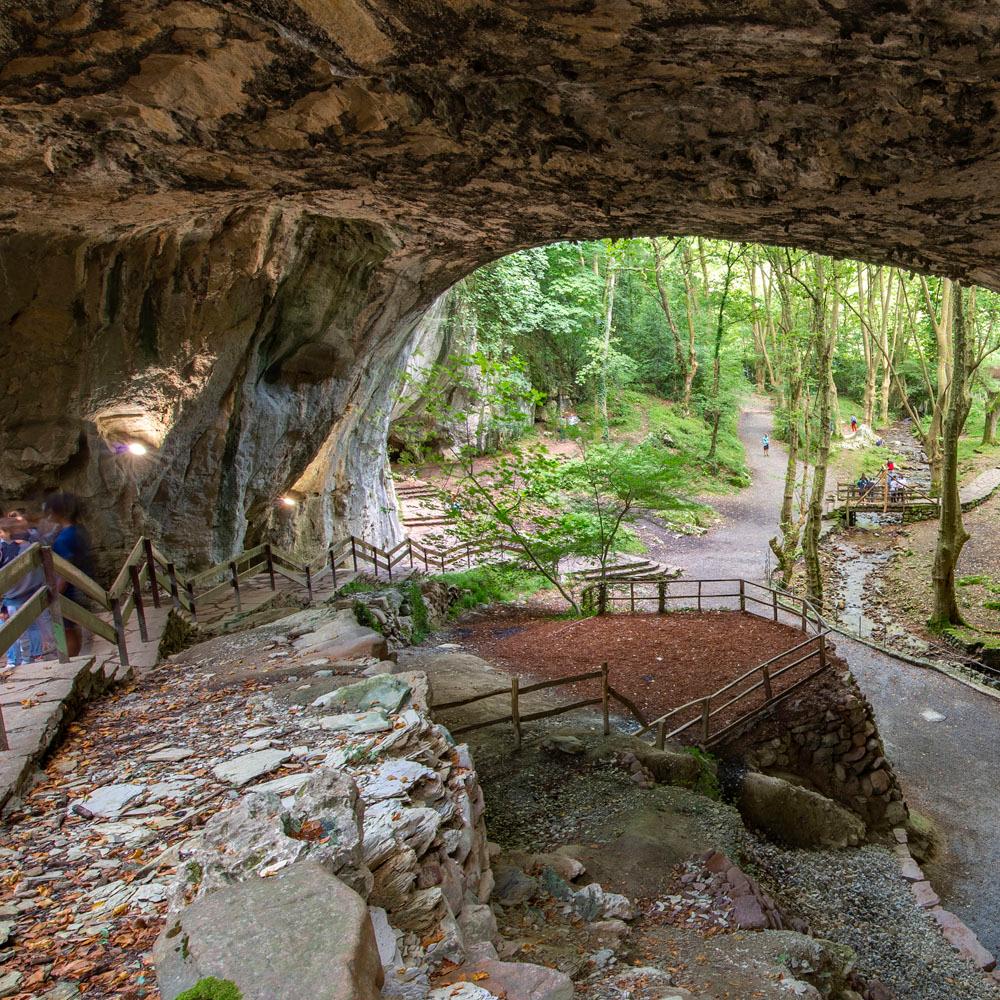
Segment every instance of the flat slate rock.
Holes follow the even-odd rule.
[[[328,731],[345,731],[359,735],[388,731],[392,728],[392,724],[383,711],[367,711],[359,713],[346,713],[322,717],[320,721],[321,728]]]
[[[221,780],[240,787],[274,770],[292,757],[290,752],[277,749],[265,749],[244,754],[213,767],[213,773]]]
[[[110,818],[116,817],[132,803],[147,791],[147,785],[125,784],[118,784],[100,787],[84,799],[76,803],[95,815]]]
[[[159,989],[164,1000],[172,1000],[208,975],[234,982],[245,1000],[274,1000],[285,997],[312,1000],[379,1000],[383,974],[371,921],[363,899],[318,863],[306,861],[291,865],[282,876],[264,879],[256,878],[206,894],[168,921],[153,950]]]
[[[192,756],[194,751],[190,748],[186,747],[171,747],[153,753],[147,756],[146,760],[150,762],[170,762],[175,763],[183,761]]]

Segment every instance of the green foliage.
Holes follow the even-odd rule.
[[[383,635],[383,626],[374,616],[368,607],[360,599],[353,602],[353,612],[360,626],[367,627]]]
[[[410,614],[413,624],[413,629],[409,640],[412,644],[416,645],[424,641],[431,632],[430,615],[419,584],[416,580],[409,580],[402,589],[408,601],[410,608]]]
[[[221,980],[215,977],[205,977],[198,981],[192,988],[177,995],[176,1000],[242,1000],[243,995],[234,982],[227,980]]]
[[[481,566],[466,570],[450,572],[439,575],[435,578],[462,591],[459,601],[453,606],[453,614],[482,605],[511,602],[525,596],[529,596],[549,586],[549,581],[545,576],[508,565]]]
[[[695,758],[700,764],[700,773],[697,780],[691,789],[703,796],[719,801],[723,798],[717,770],[717,763],[714,756],[700,748],[700,747],[684,747],[684,752]]]

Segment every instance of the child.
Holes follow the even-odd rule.
[[[765,433],[762,438],[763,451],[765,456],[769,455],[769,435]]]

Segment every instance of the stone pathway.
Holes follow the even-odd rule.
[[[959,491],[963,510],[969,510],[988,500],[1000,487],[1000,467],[986,470]]]

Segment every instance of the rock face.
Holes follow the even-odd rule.
[[[386,977],[385,996],[404,998],[425,995],[428,970],[446,959],[460,965],[473,945],[493,943],[498,927],[488,906],[492,882],[483,815],[484,800],[467,746],[455,746],[448,733],[412,706],[427,703],[425,675],[380,675],[337,689],[308,709],[321,724],[330,708],[346,709],[343,726],[355,725],[352,734],[306,775],[293,775],[294,784],[280,778],[251,789],[230,808],[215,814],[183,848],[171,895],[172,909],[187,931],[187,913],[223,892],[223,905],[228,905],[229,893],[245,885],[275,885],[301,869],[319,866],[367,904]],[[371,729],[364,722],[366,711],[379,711],[383,724]],[[178,960],[161,949],[158,954],[172,971]],[[198,964],[200,975],[223,975]]]
[[[165,1000],[170,1000],[208,976],[235,983],[245,1000],[269,1000],[281,996],[298,996],[321,1000],[378,1000],[383,977],[375,936],[364,901],[318,863],[309,862],[294,866],[281,878],[243,882],[202,898],[167,924],[154,951],[159,989]]]
[[[411,331],[423,311],[457,278],[499,254],[549,240],[671,231],[770,241],[894,262],[1000,286],[1000,242],[995,217],[996,91],[992,64],[1000,28],[993,5],[942,0],[931,19],[911,4],[690,5],[662,2],[559,5],[442,2],[432,7],[376,0],[221,7],[206,0],[15,3],[0,26],[1,327],[18,349],[5,355],[0,443],[5,498],[30,497],[55,484],[74,489],[91,502],[92,528],[106,565],[145,528],[178,560],[193,564],[228,555],[268,527],[298,550],[348,529],[380,543],[396,538],[391,488],[381,468],[393,381],[407,361]],[[115,451],[115,446],[138,438],[153,450],[137,462]],[[273,504],[288,489],[301,499],[291,514]]]

